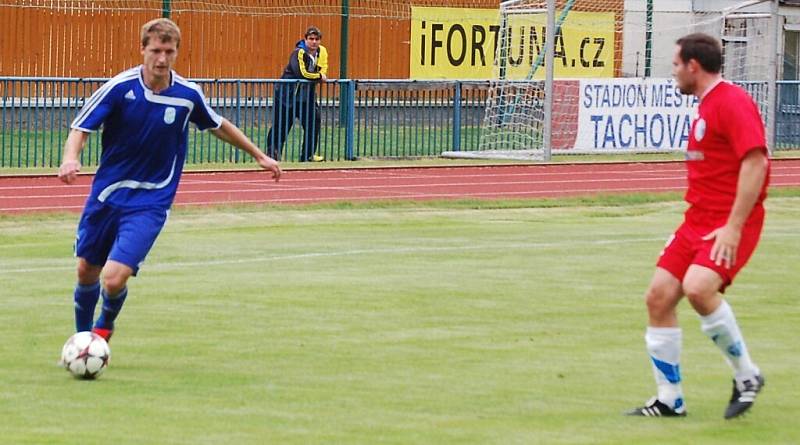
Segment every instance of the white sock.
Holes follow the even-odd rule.
[[[717,346],[723,353],[727,361],[734,371],[737,380],[751,378],[760,373],[758,367],[752,362],[732,309],[725,300],[713,313],[706,316],[701,316],[701,329]]]
[[[650,356],[658,391],[658,400],[679,412],[683,410],[683,400],[679,362],[682,344],[682,333],[681,328],[675,327],[662,328],[656,327],[648,327],[645,336],[647,350]]]

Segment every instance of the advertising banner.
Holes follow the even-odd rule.
[[[577,136],[574,145],[575,149],[602,150],[615,150],[638,149],[659,150],[686,149],[692,120],[698,101],[694,95],[682,95],[672,79],[657,78],[618,78],[616,79],[580,79],[577,127]]]
[[[502,79],[544,79],[544,65],[532,71],[540,52],[544,52],[546,13],[515,14],[508,16],[508,43],[502,58],[495,67],[495,55],[501,36],[498,9],[412,7],[410,73],[411,79],[493,79],[493,69],[502,70]],[[570,11],[555,37],[554,72],[556,77],[567,78],[593,78],[612,77],[614,73],[615,35],[614,12],[590,12]]]

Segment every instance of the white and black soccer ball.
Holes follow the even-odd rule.
[[[66,370],[70,372],[74,377],[84,379],[94,379],[100,376],[108,366],[110,355],[110,349],[108,343],[100,336],[92,332],[85,331],[76,333],[69,338],[64,345],[62,350],[61,361]]]

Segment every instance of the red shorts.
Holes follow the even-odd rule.
[[[682,282],[688,267],[693,264],[699,265],[713,270],[721,276],[724,282],[720,291],[724,291],[725,287],[731,284],[734,278],[747,262],[757,247],[764,222],[764,207],[759,204],[754,208],[743,227],[736,257],[736,263],[729,269],[723,265],[716,265],[710,258],[710,252],[715,239],[705,240],[701,239],[715,229],[723,226],[727,221],[728,213],[710,212],[691,208],[686,212],[684,222],[669,239],[657,262],[657,266],[668,271]]]

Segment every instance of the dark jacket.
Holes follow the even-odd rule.
[[[323,74],[327,76],[328,64],[328,56],[326,48],[321,44],[316,54],[310,53],[305,44],[305,40],[299,40],[289,59],[289,61],[282,74],[281,79],[296,79],[319,80]]]

